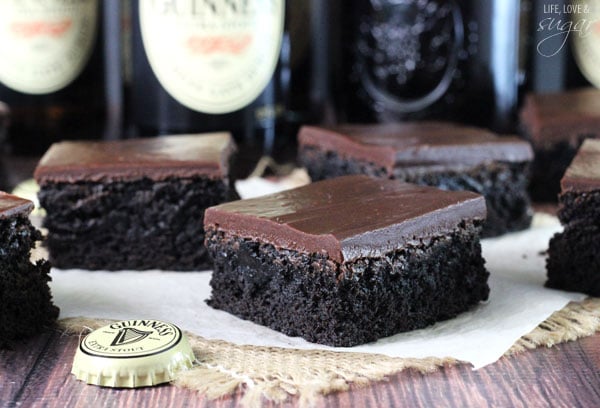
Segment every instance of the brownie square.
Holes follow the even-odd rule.
[[[528,143],[513,137],[499,137],[483,129],[442,122],[407,122],[396,124],[362,125],[344,125],[326,128],[306,126],[299,131],[299,160],[307,169],[313,181],[349,174],[364,174],[376,177],[396,179],[421,185],[429,185],[448,190],[467,190],[481,194],[486,198],[488,214],[483,236],[494,236],[527,228],[531,223],[532,212],[527,191],[529,163],[534,155]]]
[[[51,327],[58,316],[59,310],[53,304],[48,284],[49,280],[50,264],[44,260],[38,260],[33,264],[30,259],[32,250],[41,238],[40,232],[32,226],[28,217],[33,208],[33,202],[0,191],[0,348],[8,346],[12,341],[32,335]]]
[[[47,214],[43,223],[48,230],[47,244],[53,266],[60,268],[80,268],[94,270],[146,269],[199,270],[209,268],[211,264],[204,247],[203,214],[207,207],[226,201],[232,193],[228,173],[228,163],[235,146],[228,132],[199,135],[184,135],[116,141],[91,142],[87,141],[55,143],[42,158],[35,172],[35,177],[40,186],[39,199]]]
[[[533,162],[530,191],[533,199],[537,201],[549,201],[556,202],[560,189],[560,181],[584,139],[600,137],[600,91],[594,88],[584,88],[558,93],[536,94],[527,94],[521,113],[521,127],[524,135],[531,143],[536,154]]]
[[[354,346],[397,333],[424,327],[440,320],[451,318],[487,298],[489,291],[479,238],[486,211],[484,198],[471,192],[447,192],[434,188],[414,185],[395,180],[374,179],[361,174],[317,182],[306,186],[258,198],[231,202],[207,209],[205,216],[206,246],[214,261],[214,270],[211,281],[212,293],[209,305],[292,336],[300,336],[309,341],[335,346]]]
[[[549,246],[547,264],[548,279],[546,285],[553,288],[582,292],[594,296],[600,296],[600,140],[587,139],[583,144],[560,182],[562,191],[559,197],[559,218],[564,227],[563,231],[556,234],[551,240]]]

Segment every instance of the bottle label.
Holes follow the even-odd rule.
[[[60,90],[76,79],[86,65],[92,52],[97,32],[98,10],[98,0],[47,0],[43,1],[23,0],[6,0],[0,2],[0,78],[0,82],[6,86],[19,92],[31,94],[45,94]]]
[[[377,110],[389,110],[399,113],[417,112],[426,108],[445,96],[454,79],[461,53],[468,53],[464,49],[464,24],[461,9],[455,1],[426,0],[410,0],[401,2],[389,0],[370,0],[368,11],[359,21],[358,39],[354,46],[356,64],[353,68],[353,73],[358,79],[361,86],[373,101]]]
[[[208,2],[193,0],[140,0],[139,16],[143,43],[150,65],[161,84],[172,97],[188,108],[205,113],[218,114],[228,113],[242,108],[251,103],[267,86],[276,68],[282,41],[285,9],[284,0],[215,0]]]
[[[571,16],[571,24],[568,31],[565,35],[571,35],[573,54],[578,65],[582,73],[591,84],[600,89],[600,4],[595,0],[574,0],[570,6]]]

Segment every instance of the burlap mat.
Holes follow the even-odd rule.
[[[424,373],[433,371],[444,365],[461,363],[453,359],[428,358],[424,359],[395,358],[374,354],[323,351],[319,350],[299,350],[269,347],[242,346],[219,340],[209,340],[191,333],[187,333],[197,359],[195,367],[178,375],[173,385],[192,389],[213,399],[230,395],[241,389],[244,393],[242,403],[247,406],[260,406],[263,398],[281,403],[291,396],[298,396],[301,407],[309,405],[321,394],[347,390],[350,384],[363,385],[379,380],[408,368],[412,368]],[[594,334],[600,327],[600,298],[589,298],[580,303],[571,303],[551,316],[530,333],[519,340],[506,352],[505,356],[541,346],[550,346]],[[106,320],[83,318],[68,318],[58,322],[68,334],[83,334],[110,323]]]

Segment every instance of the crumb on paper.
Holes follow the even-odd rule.
[[[533,227],[539,227],[556,226],[560,225],[560,221],[558,219],[556,215],[540,212],[535,211],[531,225]]]

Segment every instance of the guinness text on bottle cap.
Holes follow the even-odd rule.
[[[74,358],[72,372],[78,379],[90,384],[112,387],[126,387],[130,388],[155,385],[173,380],[177,372],[191,368],[194,360],[194,355],[187,339],[178,327],[172,324],[156,320],[141,319],[116,322],[98,329],[89,334],[81,341]]]

